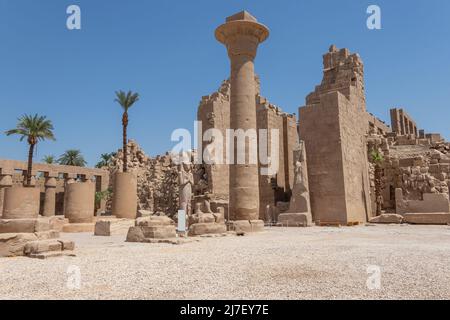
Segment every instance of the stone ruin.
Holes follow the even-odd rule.
[[[137,210],[144,210],[149,211],[153,214],[162,213],[172,218],[178,211],[178,175],[177,168],[169,154],[152,158],[147,155],[135,141],[131,140],[128,143],[128,170],[137,176]],[[112,178],[115,172],[122,170],[122,151],[121,148],[113,158],[108,168]],[[108,202],[107,209],[111,210],[111,202]],[[110,188],[112,188],[114,181],[111,179]]]
[[[404,135],[404,131],[398,132],[392,132],[383,136],[374,134],[368,135],[368,149],[377,151],[383,155],[381,180],[382,190],[383,210],[388,213],[396,213],[404,216],[404,221],[411,223],[434,224],[443,224],[450,223],[449,191],[450,187],[450,144],[441,139],[436,142],[432,139],[437,135],[425,136],[416,135],[417,129]],[[373,172],[373,164],[372,166],[371,180],[372,195],[374,193],[376,178]]]
[[[295,115],[284,113],[281,108],[271,103],[260,94],[260,78],[254,74],[245,75],[247,83],[242,91],[256,97],[249,107],[257,129],[279,129],[280,135],[279,172],[272,176],[257,175],[257,183],[252,188],[259,192],[252,196],[259,215],[251,217],[263,220],[270,224],[280,224],[310,225],[312,221],[319,225],[352,225],[366,222],[379,215],[378,208],[385,214],[401,213],[401,219],[408,214],[435,213],[436,209],[447,215],[445,203],[448,198],[449,180],[448,161],[449,145],[437,134],[426,134],[403,108],[391,109],[391,127],[366,110],[366,105],[363,62],[358,54],[353,54],[348,50],[332,46],[323,57],[323,79],[306,98],[306,104],[299,109],[300,120],[298,124]],[[138,175],[138,208],[157,215],[165,215],[176,218],[179,190],[176,167],[170,155],[159,156],[153,159],[147,156],[134,141],[130,141],[129,150],[130,166]],[[235,209],[229,208],[230,196],[231,167],[221,163],[197,165],[193,168],[195,182],[191,206],[195,212],[222,212],[226,221],[239,220]],[[224,81],[216,92],[202,98],[197,113],[197,119],[203,123],[198,136],[202,136],[210,129],[218,129],[225,137],[226,129],[233,127],[231,86],[233,86],[233,56],[231,56],[232,72],[230,79]],[[227,19],[227,23],[216,30],[216,38],[226,44],[228,33],[240,32],[232,28],[228,30],[227,24],[237,20],[246,27],[257,25],[256,19],[247,13],[243,12]],[[376,166],[370,157],[374,149],[384,156],[380,177],[376,177]],[[300,162],[305,182],[298,184],[298,167],[297,154],[298,146],[302,146],[304,160]],[[120,170],[121,158],[120,151],[109,171]],[[202,142],[201,151],[207,150],[212,140]],[[259,32],[265,32],[263,27],[255,34],[264,38]],[[436,201],[444,205],[434,208]],[[207,198],[207,209],[203,204]],[[302,202],[302,208],[295,207]]]
[[[148,156],[134,140],[128,142],[129,168],[137,194],[136,206],[123,217],[107,215],[94,217],[95,210],[105,214],[113,208],[111,200],[96,206],[93,194],[116,186],[117,175],[122,169],[122,149],[118,152],[107,168],[108,178],[103,170],[80,169],[78,173],[64,166],[34,167],[44,172],[43,179],[33,179],[37,188],[20,188],[24,165],[17,162],[0,161],[0,256],[26,255],[45,258],[48,253],[57,255],[74,250],[74,242],[57,239],[60,232],[93,232],[97,235],[127,234],[128,242],[180,243],[175,225],[179,208],[186,211],[190,236],[209,235],[227,235],[227,229],[241,232],[262,230],[263,223],[286,226],[333,225],[353,225],[366,222],[383,223],[450,224],[450,145],[438,133],[425,133],[403,108],[391,108],[391,127],[366,110],[363,62],[359,55],[332,45],[323,57],[323,79],[306,98],[305,105],[299,108],[299,123],[295,115],[286,113],[261,95],[259,77],[253,72],[256,47],[268,37],[269,30],[246,11],[229,17],[216,31],[217,40],[227,46],[232,72],[215,93],[202,97],[196,118],[203,123],[198,133],[202,138],[209,129],[216,129],[226,136],[226,129],[279,129],[278,172],[267,177],[258,173],[265,165],[238,166],[216,163],[191,165],[187,168],[177,163],[173,155],[167,154],[153,158]],[[208,150],[213,138],[202,141],[201,149],[192,151],[189,157],[194,158],[197,152]],[[22,172],[17,183],[14,179],[17,170]],[[118,190],[125,193],[135,190]],[[272,144],[268,141],[268,153]]]
[[[95,192],[105,190],[109,175],[103,170],[67,166],[40,164],[34,164],[33,169],[31,187],[23,187],[24,175],[27,164],[21,161],[5,160],[0,160],[0,256],[19,256],[24,255],[36,258],[43,258],[62,255],[72,255],[75,245],[72,241],[59,239],[60,232],[89,232],[94,230],[94,214],[97,209],[101,209],[104,205],[103,201],[95,202]]]

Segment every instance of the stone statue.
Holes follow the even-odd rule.
[[[179,210],[185,210],[187,216],[191,215],[191,210],[192,204],[191,206],[192,194],[192,188],[194,184],[194,180],[191,165],[183,162],[179,166],[179,171],[178,175],[179,181]]]
[[[309,226],[312,222],[310,203],[310,198],[308,188],[307,169],[304,144],[302,140],[294,152],[294,158],[295,172],[294,185],[292,191],[292,196],[289,204],[289,208],[287,212],[278,216],[278,222],[284,225],[291,226]]]

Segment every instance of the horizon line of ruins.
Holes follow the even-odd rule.
[[[339,224],[352,225],[379,220],[382,215],[393,215],[398,220],[419,224],[450,224],[450,144],[437,133],[425,133],[404,109],[391,108],[391,127],[367,111],[364,80],[364,65],[359,55],[332,45],[323,56],[323,79],[306,98],[305,105],[299,108],[298,115],[286,113],[260,94],[260,78],[256,75],[254,62],[259,44],[269,39],[269,29],[244,10],[230,17],[215,32],[216,39],[226,47],[230,61],[230,77],[222,83],[217,91],[202,98],[198,109],[194,137],[195,148],[191,148],[191,135],[188,130],[175,131],[171,141],[181,141],[172,151],[154,158],[148,157],[135,141],[129,140],[103,169],[94,169],[36,164],[32,174],[37,196],[26,198],[24,192],[12,192],[22,183],[26,165],[20,161],[0,160],[0,211],[8,217],[11,209],[16,213],[28,206],[33,208],[30,217],[64,215],[73,223],[92,223],[95,215],[112,215],[117,218],[135,219],[141,210],[175,219],[180,209],[189,216],[196,216],[195,224],[202,223],[201,215],[220,212],[219,217],[208,222],[232,224],[243,230],[259,231],[268,225],[280,223],[299,226]],[[111,190],[110,195],[95,202],[94,194]],[[90,185],[79,192],[72,185]],[[128,171],[123,162],[128,159]]]

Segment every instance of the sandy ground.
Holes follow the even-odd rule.
[[[65,234],[64,238],[75,240],[77,245],[76,257],[62,257],[45,260],[37,260],[23,257],[0,259],[0,299],[418,299],[450,299],[450,226],[441,226],[380,225],[339,228],[323,228],[315,227],[304,229],[269,228],[264,232],[243,237],[205,238],[200,241],[177,246],[166,244],[142,244],[124,243],[124,236],[106,237],[95,237],[89,234]]]

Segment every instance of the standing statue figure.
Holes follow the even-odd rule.
[[[305,151],[305,147],[303,141],[302,140],[294,151],[294,157],[295,173],[293,189],[289,209],[286,216],[280,215],[281,219],[289,220],[293,223],[297,222],[294,218],[295,215],[299,220],[297,221],[303,220],[302,222],[304,226],[311,225],[312,221],[309,192],[307,174],[307,167]]]
[[[192,207],[191,203],[192,197],[192,188],[194,184],[194,180],[191,165],[184,162],[179,165],[179,171],[178,175],[179,183],[179,209],[185,211],[188,217],[191,213]]]

